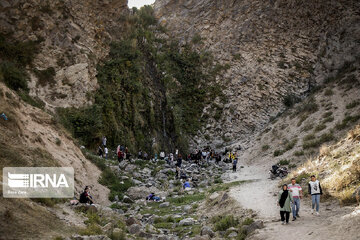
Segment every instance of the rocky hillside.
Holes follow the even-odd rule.
[[[96,64],[109,52],[109,44],[125,26],[120,20],[124,14],[128,14],[127,1],[121,0],[101,2],[93,1],[43,1],[39,0],[23,1],[6,1],[1,1],[0,10],[1,14],[0,19],[1,34],[12,41],[39,41],[39,46],[31,70],[29,87],[31,96],[37,96],[46,104],[46,108],[51,109],[58,107],[82,106],[93,101],[89,94],[98,88],[96,76]]]
[[[198,133],[197,143],[204,145],[209,144],[203,139],[209,139],[212,146],[220,147],[237,141],[241,147],[246,147],[253,133],[265,127],[271,119],[275,117],[285,109],[284,100],[293,95],[301,98],[307,95],[314,86],[324,84],[328,78],[335,78],[345,72],[351,72],[359,68],[359,2],[343,0],[333,1],[308,1],[296,0],[254,1],[250,0],[240,1],[215,1],[211,0],[189,1],[156,0],[154,8],[159,21],[171,30],[169,34],[179,39],[184,43],[192,41],[197,44],[197,49],[209,49],[214,52],[215,57],[224,64],[229,64],[230,68],[225,74],[218,78],[218,82],[225,82],[228,104],[215,103],[212,107],[218,105],[225,110],[219,122],[215,116],[202,131]]]

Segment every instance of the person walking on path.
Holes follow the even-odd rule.
[[[238,161],[236,157],[233,161],[233,172],[236,172],[237,166],[237,161]]]
[[[293,199],[292,210],[293,219],[291,220],[295,221],[299,216],[300,204],[300,199],[301,199],[303,194],[302,189],[300,185],[296,183],[296,179],[294,178],[291,179],[291,184],[287,185],[289,190],[292,194]]]
[[[280,206],[280,213],[282,224],[288,224],[289,222],[291,207],[290,203],[294,201],[293,200],[292,194],[289,190],[288,192],[288,188],[286,184],[284,184],[281,191],[279,192],[278,199],[278,206]]]
[[[315,206],[316,206],[316,215],[319,215],[320,199],[320,195],[322,195],[322,191],[320,183],[316,178],[315,175],[311,175],[311,180],[308,185],[308,191],[311,197],[312,201],[312,206],[311,215],[312,213],[313,215]]]

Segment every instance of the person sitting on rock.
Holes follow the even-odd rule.
[[[156,196],[155,193],[150,193],[146,198],[147,201],[156,201],[156,202],[160,201],[160,197]]]
[[[183,187],[183,189],[187,191],[190,190],[191,190],[191,183],[189,179],[188,179],[184,182]]]
[[[93,204],[94,204],[94,202],[92,196],[90,194],[90,188],[87,186],[86,186],[83,193],[81,193],[80,198],[80,203]]]

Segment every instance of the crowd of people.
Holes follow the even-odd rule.
[[[152,159],[147,152],[140,150],[138,151],[137,158],[143,160],[150,160],[154,161],[163,160],[169,165],[175,167],[175,178],[182,180],[182,190],[187,191],[191,190],[197,185],[186,174],[182,167],[183,160],[202,166],[211,164],[213,162],[217,164],[222,161],[226,163],[232,163],[232,171],[236,172],[237,168],[238,158],[236,152],[227,151],[220,153],[208,148],[202,149],[203,150],[197,149],[184,157],[183,157],[176,148],[175,153],[170,153],[166,154],[164,151],[160,151],[159,154],[155,153]],[[300,202],[303,196],[303,192],[301,186],[296,183],[296,179],[292,178],[290,184],[284,184],[278,195],[278,199],[277,204],[280,208],[280,216],[282,224],[289,224],[290,213],[292,213],[292,222],[300,218],[299,212],[300,208]],[[320,183],[313,174],[308,184],[308,191],[312,204],[312,214],[319,215],[320,201],[320,195],[322,195],[322,191]],[[131,155],[127,147],[120,145],[117,146],[116,153],[119,163],[124,160],[129,159]],[[94,204],[89,191],[90,189],[87,185],[80,196],[80,203]],[[106,145],[107,140],[105,136],[102,139],[102,146],[99,146],[98,151],[99,156],[103,157],[107,160],[109,151]],[[150,193],[146,198],[147,201],[161,201],[160,197],[156,196],[155,193]]]

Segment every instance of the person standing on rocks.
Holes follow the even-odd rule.
[[[278,201],[277,205],[280,206],[280,212],[281,220],[283,225],[289,223],[290,214],[291,210],[291,202],[293,202],[292,192],[288,191],[288,188],[286,184],[284,184],[281,191],[279,192]]]
[[[308,185],[308,191],[311,197],[312,201],[312,206],[311,215],[312,213],[313,215],[315,206],[316,206],[316,215],[319,215],[320,199],[320,195],[322,195],[322,191],[320,183],[316,178],[315,175],[311,175],[311,180]]]
[[[301,199],[303,194],[302,189],[300,185],[296,183],[296,179],[294,178],[291,179],[291,184],[288,185],[288,188],[290,192],[291,192],[293,197],[292,211],[293,219],[291,220],[295,221],[299,216],[300,204],[300,199]]]
[[[233,161],[233,172],[236,172],[237,167],[237,163],[238,159],[236,157]]]

